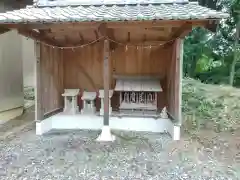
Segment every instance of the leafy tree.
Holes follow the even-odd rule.
[[[184,75],[194,78],[197,78],[204,82],[211,83],[226,83],[237,86],[240,85],[240,64],[238,63],[240,55],[239,54],[239,48],[238,44],[239,36],[237,36],[240,27],[239,20],[240,0],[221,0],[215,1],[203,0],[199,0],[199,4],[215,9],[227,11],[230,14],[230,18],[221,21],[216,30],[216,33],[213,33],[205,29],[199,28],[194,29],[190,34],[190,35],[186,37],[184,51],[185,49],[184,58]]]

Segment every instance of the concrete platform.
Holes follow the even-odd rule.
[[[180,136],[180,127],[174,125],[170,119],[155,118],[145,117],[122,117],[110,116],[110,128],[114,130],[132,131],[149,132],[157,132],[164,133],[164,132],[168,133],[172,136],[174,140],[179,140]],[[74,115],[61,112],[46,119],[40,122],[36,122],[36,134],[41,135],[50,131],[54,129],[78,129],[101,130],[103,126],[103,117],[96,115],[90,115],[78,114]]]

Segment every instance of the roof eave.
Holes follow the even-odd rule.
[[[86,23],[90,22],[103,23],[109,22],[110,23],[118,23],[135,22],[143,22],[141,23],[148,22],[154,22],[152,23],[161,22],[171,22],[184,21],[188,22],[197,23],[200,21],[219,21],[227,18],[220,17],[218,18],[214,18],[190,19],[157,19],[143,20],[139,19],[133,20],[107,20],[97,21],[93,20],[85,21],[75,21],[71,20],[67,21],[62,21],[48,20],[48,21],[41,19],[36,20],[38,21],[10,21],[0,20],[0,24],[2,25],[15,24],[25,24],[29,25],[34,24],[57,24],[74,23]]]

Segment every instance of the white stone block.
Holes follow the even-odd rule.
[[[96,108],[94,107],[90,108],[84,108],[81,110],[81,114],[90,115],[95,114],[96,110]]]
[[[79,109],[77,105],[77,97],[79,93],[79,89],[65,89],[64,92],[65,93],[61,95],[64,96],[64,112],[67,113],[75,114],[80,111],[79,110]]]
[[[74,114],[75,114],[79,112],[79,106],[76,107],[71,109],[71,113]]]
[[[81,98],[83,101],[83,107],[81,111],[82,114],[95,114],[96,110],[94,103],[94,101],[96,97],[96,92],[88,92],[84,91],[82,96]]]
[[[173,140],[180,140],[180,126],[174,126],[173,129]]]
[[[99,98],[104,98],[104,90],[99,90]],[[109,98],[111,98],[113,94],[113,90],[109,90]]]
[[[100,115],[103,116],[104,114],[104,108],[101,108],[100,111]],[[113,114],[112,113],[112,107],[109,107],[109,115]]]
[[[43,134],[42,129],[41,122],[37,122],[36,125],[36,135],[42,135]]]
[[[64,94],[63,92],[62,96],[71,96],[69,97],[73,96],[77,96],[78,95],[80,90],[78,89],[64,89]]]
[[[115,136],[111,134],[111,131],[109,126],[103,126],[102,131],[98,138],[97,137],[96,141],[104,142],[115,141],[116,137]]]

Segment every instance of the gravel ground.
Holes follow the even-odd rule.
[[[39,180],[61,180],[95,180],[110,179],[119,180],[176,180],[187,179],[196,180],[213,179],[211,180],[232,179],[238,179],[237,166],[232,164],[227,166],[222,163],[217,161],[209,151],[200,148],[194,152],[188,147],[181,147],[182,143],[178,142],[172,142],[169,136],[162,134],[150,133],[114,132],[118,139],[113,143],[99,143],[94,140],[100,132],[94,131],[70,131],[52,132],[46,135],[40,137],[35,135],[34,125],[27,127],[13,137],[0,141],[0,179],[7,180]]]

